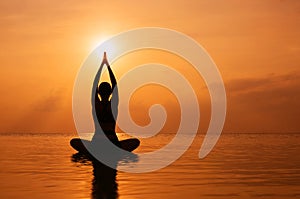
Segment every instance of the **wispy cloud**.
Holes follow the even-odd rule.
[[[300,71],[294,71],[296,72],[281,75],[275,74],[271,74],[265,77],[258,78],[252,77],[250,78],[236,79],[229,81],[226,85],[228,97],[228,125],[232,126],[235,129],[258,131],[297,131],[300,127],[299,121],[300,111]]]

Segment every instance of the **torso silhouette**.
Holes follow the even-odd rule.
[[[111,101],[101,101],[97,95],[95,98],[95,107],[97,119],[100,126],[104,133],[112,142],[117,141],[118,141],[118,139],[115,132],[116,121],[115,120],[112,112]]]

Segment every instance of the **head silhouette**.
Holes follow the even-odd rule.
[[[111,95],[112,91],[111,85],[107,82],[103,82],[99,85],[98,89],[98,93],[100,94],[102,100],[108,100],[109,96]]]

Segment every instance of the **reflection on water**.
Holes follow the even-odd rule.
[[[300,198],[300,155],[299,134],[223,134],[215,148],[204,160],[198,160],[198,152],[202,142],[203,136],[198,136],[188,151],[177,161],[165,168],[155,172],[140,174],[133,174],[116,171],[106,167],[99,163],[91,161],[77,154],[69,145],[69,140],[76,135],[60,134],[0,134],[0,144],[1,148],[0,159],[0,198],[34,198],[119,198],[123,199],[132,198],[210,198],[273,198]],[[152,151],[162,146],[173,138],[172,134],[164,134],[152,139],[142,140],[141,145],[136,152]],[[127,164],[125,161],[120,161],[115,164]]]
[[[111,168],[103,164],[95,159],[92,159],[80,153],[74,153],[71,158],[72,162],[79,163],[86,166],[89,165],[93,167],[92,193],[92,195],[91,193],[93,199],[113,199],[118,198],[118,183],[116,182],[117,170]],[[119,159],[119,160],[114,162],[114,167],[118,167],[117,166],[119,162],[126,163],[134,162],[138,161],[138,156],[134,154],[130,155],[132,156],[127,156]]]
[[[89,159],[85,156],[79,153],[75,153],[77,154],[73,154],[72,159],[73,162],[77,162],[85,165],[89,165],[86,163],[88,163],[93,166],[93,175],[94,177],[92,183],[92,198],[97,199],[102,199],[106,198],[109,199],[113,199],[118,197],[118,185],[116,181],[117,172],[116,170],[106,166],[95,160],[91,160]]]

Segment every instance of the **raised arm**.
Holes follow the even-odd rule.
[[[103,69],[103,67],[105,64],[104,59],[103,59],[100,66],[98,71],[97,72],[95,77],[94,80],[92,88],[91,103],[92,103],[93,113],[94,113],[95,102],[95,98],[98,97],[97,88],[98,90],[98,85],[100,78],[101,73]]]
[[[112,70],[111,69],[111,68],[106,56],[106,51],[104,54],[103,61],[107,66],[109,72],[109,76],[111,81],[112,86],[112,90],[114,89],[117,83],[117,82]]]
[[[109,76],[111,81],[112,91],[113,91],[112,94],[112,99],[111,97],[112,104],[112,108],[113,114],[114,114],[116,118],[118,114],[118,112],[119,96],[117,82],[113,72],[111,68],[109,63],[108,62],[106,55],[106,53],[104,53],[104,61],[107,66],[109,72]]]

